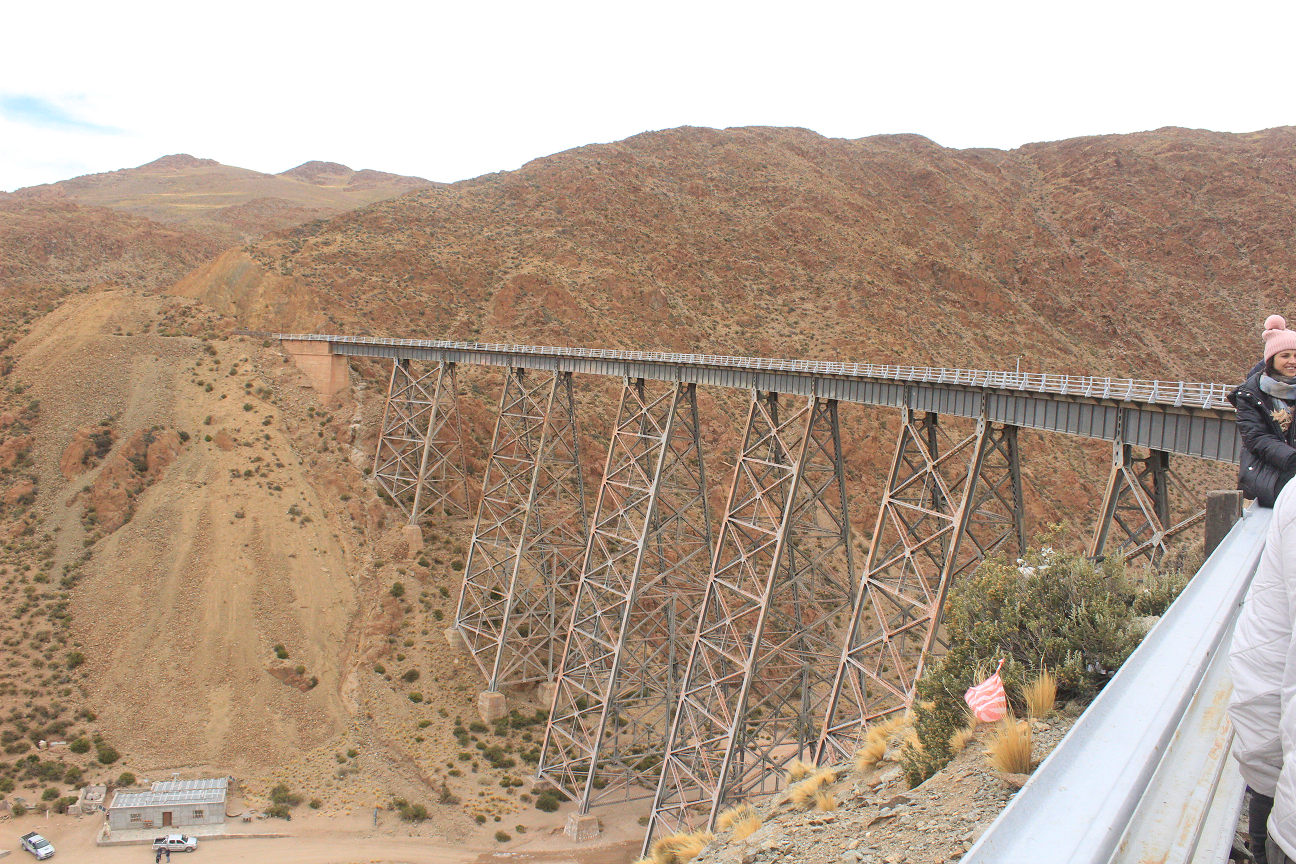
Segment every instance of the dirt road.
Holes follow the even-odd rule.
[[[594,847],[554,848],[569,845],[562,839],[537,837],[535,843],[498,851],[453,843],[438,837],[402,836],[358,829],[353,824],[343,828],[331,827],[332,820],[321,819],[311,824],[273,822],[274,830],[293,831],[293,837],[202,839],[195,854],[174,853],[175,864],[211,864],[215,862],[248,862],[282,864],[447,864],[501,862],[533,862],[537,864],[627,864],[637,856],[638,842],[614,835]],[[66,864],[148,864],[154,859],[152,849],[144,845],[100,847],[94,843],[102,822],[101,818],[50,817],[0,822],[0,850],[11,850],[16,863],[29,858],[20,848],[18,836],[28,831],[39,831],[55,845],[57,860]]]

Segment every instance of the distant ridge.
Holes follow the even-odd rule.
[[[337,162],[310,161],[277,175],[222,164],[216,160],[182,153],[167,155],[140,166],[84,176],[17,190],[4,200],[59,200],[129,213],[159,222],[200,228],[233,247],[271,233],[315,220],[328,218],[417,189],[438,185],[424,179],[370,170],[356,171]]]

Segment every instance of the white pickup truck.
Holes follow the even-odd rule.
[[[195,852],[198,842],[197,838],[180,834],[173,834],[156,838],[151,845],[154,850],[168,850],[174,852]]]

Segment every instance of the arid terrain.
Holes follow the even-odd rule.
[[[445,646],[473,524],[441,517],[422,526],[423,549],[412,549],[400,530],[404,518],[368,481],[390,366],[354,359],[348,389],[324,401],[276,341],[238,331],[330,332],[1013,369],[1234,382],[1259,356],[1258,322],[1287,306],[1293,267],[1296,129],[1229,135],[1177,129],[1031,145],[1011,152],[946,150],[913,135],[835,141],[801,129],[678,129],[557,154],[505,173],[442,186],[315,162],[263,181],[190,156],[0,197],[0,581],[13,612],[0,618],[0,795],[58,802],[82,782],[231,773],[247,807],[264,808],[280,782],[302,798],[291,826],[365,837],[380,806],[380,837],[411,833],[439,849],[583,856],[553,832],[572,805],[542,814],[524,785],[538,752],[543,707],[522,697],[507,728],[473,727],[480,675]],[[1022,434],[1031,528],[1061,522],[1064,541],[1077,546],[1091,526],[1110,454],[1104,445]],[[863,544],[892,452],[897,417],[856,407],[843,411],[853,526]],[[700,395],[712,506],[721,506],[740,432],[743,393],[710,390]],[[588,378],[577,381],[588,490],[602,468],[620,381]],[[488,453],[500,377],[488,370],[465,370],[460,382],[470,473],[479,473]],[[1232,485],[1229,466],[1176,462],[1194,492]],[[632,811],[606,833],[605,861],[627,860],[638,816]],[[348,850],[299,860],[451,860]],[[245,196],[258,184],[309,191],[268,204]],[[393,799],[427,808],[426,822],[402,823]],[[37,749],[40,740],[83,742],[75,748]],[[857,778],[860,803],[883,794]]]

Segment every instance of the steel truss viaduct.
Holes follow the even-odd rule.
[[[1171,467],[1171,455],[1237,463],[1241,447],[1225,385],[898,366],[322,335],[274,334],[308,371],[349,356],[391,359],[392,374],[373,473],[376,480],[414,524],[432,510],[477,519],[450,641],[470,653],[487,683],[477,707],[487,721],[507,714],[507,692],[534,685],[551,707],[536,778],[579,802],[566,830],[579,840],[598,833],[590,808],[611,801],[653,798],[648,836],[711,826],[724,807],[777,789],[791,760],[835,760],[853,753],[866,724],[908,707],[925,662],[941,649],[941,611],[950,586],[995,551],[1025,549],[1018,431],[1025,429],[1103,440],[1113,447],[1109,476],[1089,554],[1158,560],[1174,536],[1201,520],[1201,512],[1172,522],[1171,495],[1186,491]],[[846,402],[893,409],[901,420],[867,555],[856,561],[849,523],[839,411]],[[709,509],[697,398],[698,386],[741,388],[751,395],[723,511]],[[494,434],[476,502],[465,465],[455,370],[468,365],[499,367],[503,379]],[[622,382],[618,414],[591,509],[584,485],[571,377],[577,374],[615,377]],[[957,435],[944,417],[972,421],[972,432]]]

